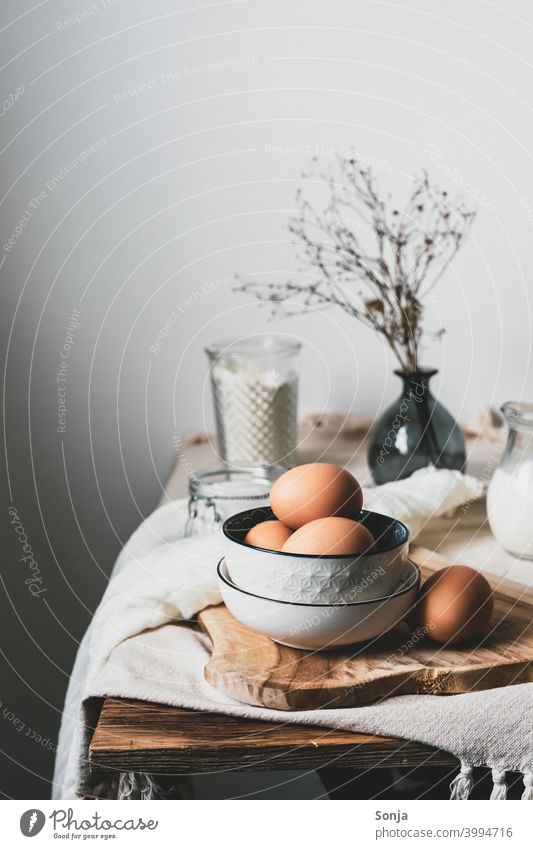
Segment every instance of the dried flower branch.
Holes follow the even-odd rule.
[[[275,283],[240,278],[239,291],[252,292],[260,301],[271,303],[275,315],[305,311],[309,308],[337,306],[384,337],[403,369],[417,369],[420,345],[423,334],[423,299],[447,270],[461,246],[475,216],[475,211],[465,209],[461,203],[451,206],[446,193],[431,185],[427,173],[416,179],[405,208],[401,210],[382,198],[371,169],[360,164],[357,159],[338,156],[336,173],[303,174],[303,178],[323,181],[328,191],[330,201],[320,212],[298,191],[296,200],[298,211],[288,224],[299,250],[300,272],[308,276],[310,269],[317,278],[309,282],[284,281]]]

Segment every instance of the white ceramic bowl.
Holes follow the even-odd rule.
[[[278,643],[300,649],[326,650],[374,639],[382,635],[401,622],[415,604],[420,584],[420,570],[409,560],[402,566],[400,584],[396,591],[387,597],[338,605],[305,604],[274,600],[247,592],[235,585],[230,578],[224,558],[218,564],[219,587],[225,604],[234,617],[253,631],[266,635]]]
[[[275,518],[270,508],[264,507],[244,511],[224,521],[225,557],[230,578],[241,589],[277,600],[319,604],[346,603],[386,596],[398,586],[402,568],[408,555],[409,531],[403,523],[384,515],[361,510],[360,521],[368,527],[376,541],[375,550],[359,555],[315,556],[274,551],[246,544],[243,539],[250,528],[261,522]]]

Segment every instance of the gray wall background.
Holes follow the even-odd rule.
[[[442,401],[464,422],[482,406],[531,395],[531,273],[533,227],[531,5],[523,0],[504,2],[320,0],[236,0],[232,2],[109,0],[31,3],[5,0],[2,4],[1,228],[2,338],[6,361],[4,414],[8,476],[4,506],[2,728],[6,776],[3,789],[8,796],[47,797],[62,702],[76,647],[102,593],[115,556],[130,533],[156,504],[180,434],[212,425],[203,346],[215,337],[268,328],[267,313],[231,289],[234,272],[288,274],[296,265],[286,226],[302,171],[316,151],[328,159],[334,149],[349,147],[375,162],[383,182],[402,199],[414,173],[425,167],[446,189],[478,204],[479,212],[472,237],[430,301],[427,324],[448,328],[444,343],[429,342],[423,359],[441,370],[435,386]],[[376,415],[398,392],[390,357],[377,339],[339,312],[299,317],[275,326],[302,338],[302,412],[329,409]],[[7,509],[15,505],[47,591],[34,599],[24,581],[29,573]],[[61,384],[66,394],[65,432],[58,433],[58,374],[72,310],[80,310]],[[155,355],[150,348],[173,312],[179,316]]]

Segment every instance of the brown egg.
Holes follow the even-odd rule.
[[[428,636],[436,642],[455,644],[477,637],[487,626],[492,615],[494,603],[491,587],[485,577],[475,569],[462,565],[451,565],[434,573],[423,585],[415,613],[417,624],[427,630]]]
[[[357,518],[363,502],[362,493],[359,483],[349,472],[335,465],[323,463],[301,465],[289,470],[276,480],[271,490],[270,503],[273,512],[284,524],[293,529],[297,529],[308,523],[321,518],[337,516],[353,519]]]
[[[370,531],[360,523],[350,519],[339,517],[327,517],[314,520],[296,530],[285,543],[282,548],[283,552],[321,556],[346,555],[363,553],[373,546],[374,540]]]
[[[277,551],[281,551],[283,545],[291,535],[292,531],[281,522],[276,520],[267,520],[256,525],[248,531],[244,540],[246,544]]]

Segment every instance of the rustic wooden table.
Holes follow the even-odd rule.
[[[265,723],[212,713],[202,713],[153,703],[107,698],[104,704],[90,748],[90,763],[93,770],[177,775],[238,770],[260,771],[290,769],[315,770],[326,767],[366,769],[371,768],[429,766],[455,766],[458,762],[451,755],[424,745],[394,738],[352,733],[302,725]]]
[[[365,770],[369,768],[437,766],[454,769],[458,761],[447,753],[409,741],[295,725],[279,725],[235,718],[223,715],[193,712],[159,704],[108,698],[104,704],[89,750],[91,770],[107,774],[121,772],[184,775],[241,770],[263,771],[288,769],[315,770],[325,768]],[[468,550],[468,542],[473,536],[481,539],[492,555],[495,542],[484,524],[484,505],[480,504],[466,512],[450,537],[451,520],[444,520],[419,542],[450,557],[457,553],[448,549],[460,537],[462,562],[476,561],[480,552]],[[318,458],[348,466],[364,484],[368,479],[364,441],[353,432],[338,437],[325,432],[307,439],[301,452],[300,463]],[[175,467],[161,499],[162,503],[186,494],[186,469],[217,464],[210,444],[187,446],[184,463]],[[513,565],[504,561],[507,580],[515,578]],[[472,471],[479,474],[483,458],[476,458]],[[494,554],[496,563],[502,564],[501,551]],[[483,550],[483,562],[490,560]]]

